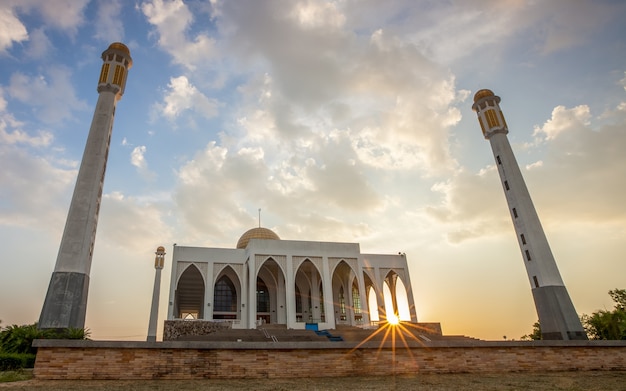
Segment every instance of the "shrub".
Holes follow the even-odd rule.
[[[33,368],[35,361],[35,354],[31,354],[5,353],[0,353],[0,371],[4,371],[15,370],[22,368]]]

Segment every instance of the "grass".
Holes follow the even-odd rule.
[[[33,378],[33,369],[20,369],[13,371],[0,371],[0,383],[15,382],[21,381],[28,380]]]
[[[596,372],[548,372],[526,373],[470,374],[422,374],[410,376],[382,377],[363,377],[284,379],[243,379],[221,380],[217,379],[195,380],[140,380],[130,381],[126,380],[48,381],[32,379],[32,371],[22,371],[28,380],[14,380],[9,383],[0,383],[0,389],[23,390],[82,390],[86,389],[100,391],[127,390],[141,391],[156,390],[173,390],[180,391],[201,389],[215,391],[237,390],[276,391],[298,390],[309,391],[327,390],[331,391],[362,390],[416,390],[433,391],[456,390],[482,390],[486,391],[497,390],[563,390],[567,391],[596,390],[605,390],[626,391],[626,371]],[[7,372],[0,373],[3,379]]]

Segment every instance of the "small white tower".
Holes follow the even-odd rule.
[[[149,323],[147,338],[147,342],[156,342],[156,337],[158,318],[158,309],[160,292],[161,272],[164,266],[165,249],[163,246],[159,246],[156,251],[155,264],[155,276],[151,309]]]
[[[112,44],[102,54],[103,63],[97,89],[99,95],[88,136],[56,262],[40,317],[38,327],[42,329],[53,328],[84,328],[91,265],[99,211],[116,104],[123,94],[128,71],[133,65],[129,50],[124,44],[117,42]]]
[[[540,324],[543,340],[586,340],[587,337],[561,277],[536,211],[507,137],[508,128],[499,105],[501,99],[490,90],[482,89],[475,94],[472,109],[477,112],[478,118],[484,137],[490,142],[519,244],[531,287]]]

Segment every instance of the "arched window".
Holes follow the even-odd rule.
[[[257,278],[257,312],[264,312],[270,313],[270,295],[267,287],[265,283],[261,278]]]
[[[360,296],[358,288],[355,283],[352,287],[352,295],[354,311],[355,315],[360,315],[361,313],[361,309]]]
[[[222,276],[217,283],[215,287],[214,294],[214,311],[219,312],[233,312],[237,311],[237,300],[236,291],[234,286],[231,280],[226,276]]]

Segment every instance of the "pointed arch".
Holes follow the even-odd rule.
[[[365,290],[365,297],[367,304],[369,318],[370,322],[376,322],[380,320],[379,310],[378,295],[376,288],[376,286],[373,281],[368,272],[364,269],[363,274]]]
[[[296,306],[298,308],[298,294],[301,305],[300,312],[296,309],[296,322],[306,322],[317,323],[325,319],[325,315],[323,305],[323,298],[321,284],[322,279],[320,271],[316,265],[310,259],[306,258],[298,265],[295,274]]]
[[[177,287],[174,300],[175,306],[175,317],[187,319],[203,319],[204,313],[205,281],[199,269],[193,264],[189,264],[185,269],[180,276],[177,283]]]
[[[390,270],[387,274],[384,281],[383,295],[385,302],[385,310],[387,318],[394,317],[400,320],[405,320],[410,321],[411,317],[410,313],[407,289],[399,273],[394,270]]]
[[[271,323],[286,324],[286,301],[285,276],[281,265],[272,257],[267,257],[259,267],[256,279],[257,307],[257,312],[256,319],[262,323]]]
[[[241,283],[234,269],[230,266],[226,266],[218,275],[214,284],[213,307],[213,319],[240,319],[240,313],[239,309],[241,305]]]

